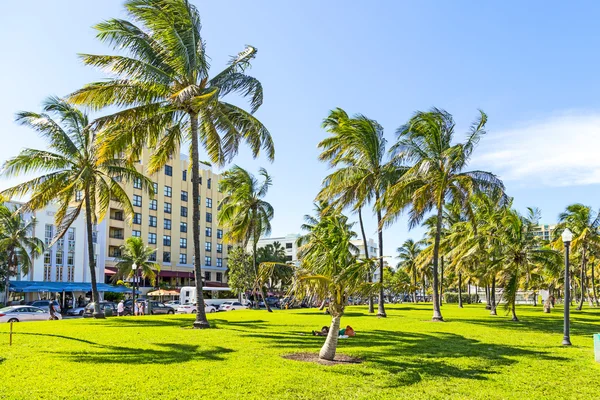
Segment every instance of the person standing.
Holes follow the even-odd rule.
[[[141,316],[145,315],[145,302],[140,302],[139,306],[140,314]]]
[[[118,316],[123,316],[124,312],[124,303],[122,299],[118,304],[117,307]]]
[[[54,320],[58,319],[55,314],[56,314],[56,311],[53,303],[55,302],[52,300],[50,300],[49,305],[50,320]]]
[[[134,311],[134,315],[137,316],[139,315],[139,307],[138,302],[135,302],[134,300],[133,305]]]

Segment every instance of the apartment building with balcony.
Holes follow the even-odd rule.
[[[133,236],[141,237],[148,245],[156,249],[154,261],[160,265],[159,282],[172,287],[177,287],[193,285],[195,281],[194,270],[192,226],[193,201],[199,201],[201,218],[201,260],[204,285],[218,287],[227,285],[226,268],[227,247],[223,242],[223,232],[217,222],[217,207],[223,196],[218,190],[219,174],[214,173],[208,168],[200,168],[200,197],[193,200],[192,193],[191,174],[188,157],[182,154],[173,157],[160,171],[149,177],[153,182],[154,198],[143,190],[140,181],[122,184],[133,204],[134,214],[131,221],[126,221],[122,207],[116,203],[111,204],[108,215],[98,229],[106,238],[106,255],[105,266],[106,280],[115,273],[122,246],[126,238]],[[146,150],[136,168],[145,174],[149,159],[150,153]]]

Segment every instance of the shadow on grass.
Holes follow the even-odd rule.
[[[347,374],[365,377],[374,374],[373,369],[389,372],[387,387],[396,387],[414,384],[424,379],[441,377],[480,380],[486,380],[490,375],[499,373],[498,368],[518,363],[518,357],[529,357],[552,361],[563,361],[565,358],[553,356],[548,353],[520,347],[482,342],[453,333],[421,334],[391,331],[377,330],[360,333],[354,338],[340,340],[338,347],[339,352],[359,357],[366,362],[367,368],[359,369],[327,370],[333,373]],[[309,349],[317,349],[323,344],[324,338],[290,333],[269,334],[265,335],[253,333],[246,336],[269,342],[269,346],[302,351]]]

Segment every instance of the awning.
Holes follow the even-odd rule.
[[[168,290],[160,289],[158,290],[152,291],[147,293],[148,296],[179,296],[181,291],[177,290]]]
[[[161,270],[158,275],[160,277],[171,277],[190,278],[194,278],[194,274],[193,272],[175,271],[165,271]]]
[[[34,292],[44,292],[59,293],[65,291],[81,291],[86,292],[91,291],[91,283],[79,282],[54,282],[32,281],[9,281],[9,291],[14,292],[25,292],[29,293]],[[122,285],[111,285],[102,283],[98,283],[97,288],[99,292],[107,292],[124,293],[129,292],[132,290]]]
[[[115,275],[116,273],[116,271],[106,268],[104,270],[104,274],[107,275]]]

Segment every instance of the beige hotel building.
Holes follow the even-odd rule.
[[[226,271],[227,246],[223,242],[223,232],[217,221],[217,207],[223,196],[218,190],[219,175],[200,165],[200,198],[192,199],[191,172],[188,157],[182,154],[174,158],[157,173],[148,177],[153,181],[155,194],[153,200],[141,187],[141,182],[132,182],[123,185],[132,202],[135,213],[130,225],[126,222],[122,207],[115,203],[111,203],[110,212],[98,227],[98,234],[105,237],[106,254],[104,275],[107,281],[116,271],[115,267],[125,239],[131,236],[141,237],[148,246],[156,248],[155,261],[160,265],[159,282],[171,287],[189,286],[194,284],[194,271],[192,227],[192,200],[200,202],[201,220],[201,258],[204,286],[225,287],[227,282]],[[137,169],[145,173],[150,153],[145,151]]]

